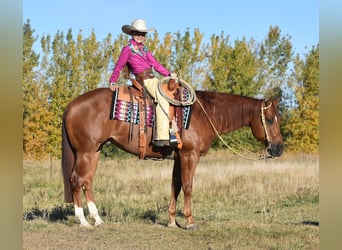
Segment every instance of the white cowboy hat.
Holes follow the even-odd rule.
[[[150,32],[154,31],[154,28],[147,29],[145,20],[139,19],[135,19],[134,21],[133,19],[132,25],[126,25],[122,26],[122,31],[127,34],[129,35],[133,35],[133,31],[144,32]]]

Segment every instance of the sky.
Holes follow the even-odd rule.
[[[194,29],[198,29],[204,36],[204,42],[209,44],[210,36],[223,34],[230,37],[230,41],[239,40],[245,37],[247,41],[253,38],[258,42],[263,41],[267,36],[270,26],[279,26],[282,35],[289,35],[295,53],[307,53],[311,48],[319,43],[319,0],[228,0],[212,0],[208,1],[178,0],[169,1],[157,0],[117,0],[61,0],[57,1],[31,0],[23,0],[23,22],[30,20],[31,28],[35,30],[34,35],[40,37],[47,34],[54,36],[59,30],[66,34],[70,28],[75,36],[82,30],[83,37],[88,37],[93,29],[98,40],[102,41],[110,32],[115,39],[121,32],[121,27],[126,24],[130,24],[135,19],[145,19],[148,28],[154,27],[162,39],[167,32],[178,32],[182,34],[189,29],[191,33]]]

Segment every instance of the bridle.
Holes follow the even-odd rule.
[[[272,141],[271,141],[269,133],[267,127],[267,125],[265,117],[264,110],[265,110],[271,107],[272,106],[272,102],[271,101],[269,105],[265,107],[264,104],[266,104],[267,100],[267,99],[262,103],[261,108],[261,119],[262,125],[264,129],[265,134],[265,138],[267,145],[266,151],[267,153],[268,149],[270,149]]]

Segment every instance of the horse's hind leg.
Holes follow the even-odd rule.
[[[70,180],[72,184],[73,194],[73,199],[75,212],[75,216],[80,220],[80,226],[82,227],[86,227],[90,228],[91,226],[86,219],[84,215],[83,207],[82,206],[81,193],[82,183],[81,179],[75,171],[74,171],[71,176],[71,178]]]
[[[81,226],[90,227],[90,225],[85,218],[83,211],[81,197],[81,189],[83,189],[86,199],[90,215],[95,221],[95,226],[97,226],[104,223],[103,222],[100,217],[96,206],[94,200],[92,189],[92,185],[93,177],[95,173],[97,166],[99,155],[99,151],[94,154],[78,154],[77,159],[75,164],[75,168],[72,177],[72,181],[74,189],[73,194],[74,192],[74,197],[75,215],[80,219]]]
[[[90,165],[92,170],[89,176],[88,175],[88,180],[85,184],[83,189],[84,191],[90,215],[95,221],[95,226],[98,226],[104,223],[100,217],[98,211],[98,210],[95,204],[92,188],[93,179],[98,163],[100,152],[98,151],[93,157]]]

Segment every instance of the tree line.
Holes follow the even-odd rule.
[[[223,92],[261,98],[281,97],[280,111],[281,115],[281,128],[287,152],[318,152],[319,134],[319,44],[315,45],[305,54],[294,54],[290,36],[283,34],[278,26],[270,26],[266,37],[260,41],[244,38],[231,41],[230,37],[222,32],[217,35],[213,34],[208,44],[203,42],[204,35],[197,29],[165,34],[161,39],[156,31],[146,39],[146,45],[165,67],[178,74],[196,89]],[[39,159],[50,157],[61,157],[61,128],[63,111],[67,104],[78,95],[99,87],[107,87],[110,75],[123,46],[127,44],[129,37],[123,33],[114,38],[110,32],[104,40],[98,41],[94,29],[87,38],[79,31],[75,38],[71,29],[66,32],[58,31],[52,37],[49,33],[38,38],[28,19],[23,26],[23,144],[24,158]],[[253,137],[247,128],[223,136],[227,140],[237,141],[253,151],[261,146]],[[213,143],[212,148],[223,148],[221,141],[217,140]],[[117,84],[126,84],[127,80],[122,76]],[[39,42],[40,50],[36,49]]]

